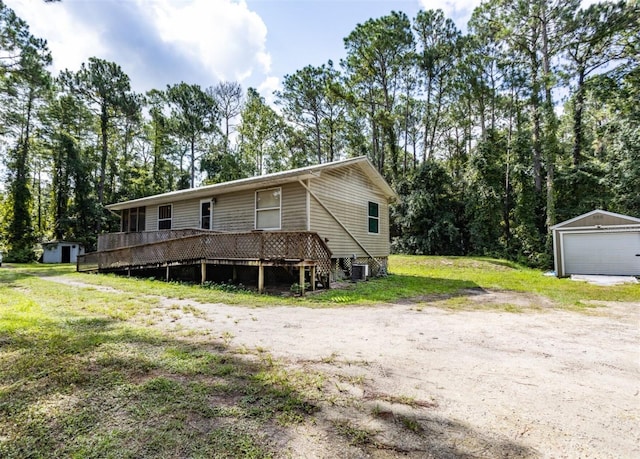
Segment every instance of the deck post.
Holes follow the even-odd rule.
[[[170,278],[170,268],[168,263],[166,266],[166,282],[169,282]]]
[[[316,280],[316,266],[314,265],[310,267],[311,286],[311,290],[314,291],[315,291],[316,283],[315,278]]]
[[[261,260],[260,262],[259,260],[258,269],[258,289],[259,293],[263,293],[264,291],[264,267]]]
[[[205,261],[203,259],[201,262],[201,284],[204,284],[206,281],[207,265]]]
[[[304,265],[301,265],[299,269],[299,282],[301,295],[303,295],[304,297],[305,289],[305,269]]]
[[[232,279],[233,283],[236,283],[237,281],[237,266],[234,264],[232,268]]]

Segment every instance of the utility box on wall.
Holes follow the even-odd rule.
[[[54,241],[53,242],[43,243],[42,246],[43,250],[42,259],[42,263],[76,263],[78,255],[84,255],[84,249],[82,245],[76,242]]]

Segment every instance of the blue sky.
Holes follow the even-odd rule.
[[[222,80],[239,81],[245,89],[250,86],[257,88],[268,100],[273,91],[279,87],[283,77],[307,65],[321,65],[331,59],[337,64],[344,55],[343,40],[359,23],[397,11],[403,11],[412,19],[420,8],[441,8],[463,28],[477,0],[308,0],[64,0],[58,3],[45,3],[40,0],[5,0],[6,4],[28,23],[34,36],[47,39],[54,58],[53,75],[66,68],[76,71],[91,55],[118,63],[131,78],[133,89],[142,92],[152,88],[163,89],[168,85],[183,81],[209,87]]]

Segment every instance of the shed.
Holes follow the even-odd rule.
[[[84,248],[79,242],[63,241],[51,241],[53,242],[42,243],[43,252],[42,259],[42,263],[76,263],[78,255],[84,255]]]
[[[634,276],[640,276],[640,218],[615,213],[602,210],[595,210],[552,226],[555,271],[558,277],[565,277],[575,274],[629,275]]]

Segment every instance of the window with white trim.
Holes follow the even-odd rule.
[[[168,229],[172,229],[172,204],[167,204],[169,205],[164,205],[158,206],[158,230]]]
[[[372,234],[379,234],[379,207],[378,203],[372,202],[368,202],[368,232]]]
[[[255,196],[255,228],[268,230],[271,229],[281,229],[281,188],[271,188],[273,189],[257,190]]]

